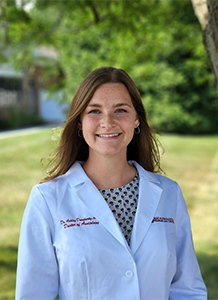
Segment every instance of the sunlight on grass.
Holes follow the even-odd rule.
[[[217,199],[218,191],[218,136],[207,136],[199,137],[168,135],[164,135],[159,137],[162,144],[165,150],[162,160],[162,166],[167,176],[178,182],[181,187],[187,203],[192,225],[193,237],[196,251],[203,276],[209,292],[209,299],[213,300],[218,299],[218,238],[218,224],[217,220],[218,208],[218,203]],[[1,233],[0,242],[0,299],[14,299],[15,279],[17,248],[20,225],[24,209],[32,186],[40,181],[46,174],[46,168],[42,166],[40,160],[47,157],[52,152],[54,145],[50,140],[51,131],[49,129],[23,136],[19,136],[2,139],[0,139],[0,229]]]

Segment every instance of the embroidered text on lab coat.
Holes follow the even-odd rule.
[[[172,223],[174,223],[174,219],[173,218],[159,217],[154,217],[152,221],[152,223],[157,222]]]
[[[60,220],[60,224],[63,225],[64,229],[71,227],[75,227],[75,226],[79,227],[83,225],[98,225],[99,223],[96,219],[95,217],[87,217],[89,218],[85,218],[67,219],[66,221],[62,220]]]

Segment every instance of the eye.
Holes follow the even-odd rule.
[[[115,112],[119,113],[123,113],[127,111],[123,109],[117,109],[118,110]]]
[[[94,110],[89,111],[89,114],[96,114],[100,113],[99,110],[96,109]]]

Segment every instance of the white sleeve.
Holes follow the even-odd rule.
[[[18,252],[18,259],[16,285],[16,300],[52,300],[56,298],[58,291],[58,266],[55,253],[55,250],[53,246],[54,226],[52,217],[46,202],[36,185],[32,190],[24,213],[20,232],[20,236]]]
[[[185,202],[180,189],[177,184],[177,209],[176,213],[175,222],[177,234],[177,243],[176,247],[177,259],[177,271],[172,282],[170,290],[170,300],[179,300],[183,299],[192,300],[207,300],[207,291],[201,275],[195,252],[193,244],[190,221]]]

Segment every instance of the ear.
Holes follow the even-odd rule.
[[[78,129],[82,130],[82,124],[79,120],[77,127],[78,125]]]
[[[134,124],[134,128],[136,128],[140,125],[140,121],[138,115],[136,115],[136,118]]]

